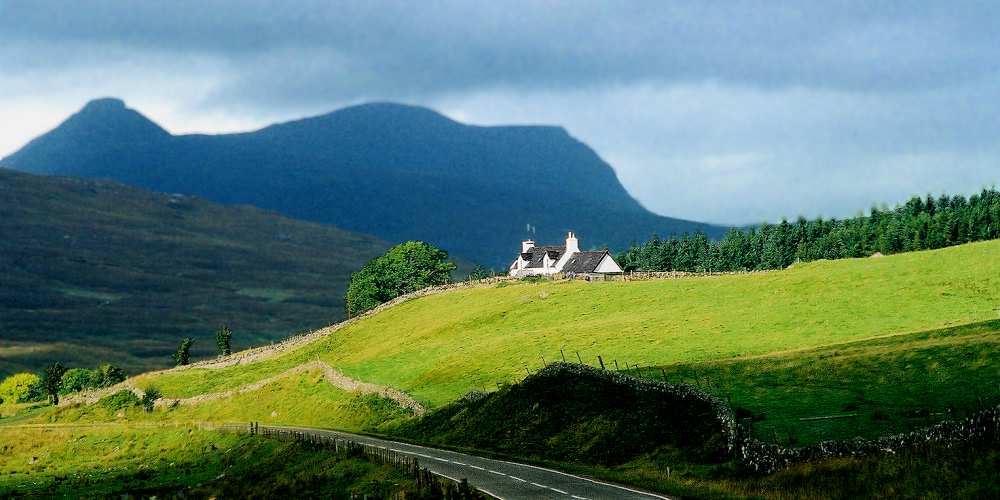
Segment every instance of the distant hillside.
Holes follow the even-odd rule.
[[[556,126],[480,127],[463,125],[424,108],[385,103],[356,106],[321,116],[271,126],[258,131],[238,134],[173,136],[117,99],[95,100],[54,130],[1,161],[2,166],[42,174],[58,174],[112,179],[159,192],[199,195],[224,204],[247,204],[276,211],[298,219],[327,223],[394,242],[417,238],[494,268],[505,267],[517,255],[520,240],[531,236],[541,243],[559,243],[569,230],[578,234],[584,247],[627,248],[632,240],[645,241],[654,233],[664,236],[701,229],[712,237],[722,237],[722,228],[657,215],[641,207],[621,186],[613,170],[590,149]]]
[[[234,346],[264,345],[271,340],[344,319],[343,296],[351,273],[390,247],[385,241],[328,226],[294,220],[271,212],[246,206],[222,206],[197,197],[156,194],[115,182],[38,176],[0,168],[0,377],[20,369],[36,370],[55,359],[71,366],[117,361],[131,371],[171,365],[170,355],[184,336],[196,337],[193,353],[196,357],[217,355],[213,334],[225,322],[235,331]]]

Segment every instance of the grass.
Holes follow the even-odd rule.
[[[376,430],[411,417],[413,412],[401,408],[395,401],[373,395],[361,395],[336,388],[326,381],[319,369],[285,375],[257,390],[202,402],[195,405],[179,405],[165,408],[161,407],[150,413],[145,412],[138,406],[125,410],[120,418],[97,405],[74,405],[61,407],[44,415],[43,422],[63,424],[92,424],[113,421],[127,422],[137,424],[203,421],[208,422],[257,422],[264,424],[302,426],[356,431]]]
[[[1000,381],[996,367],[1000,365],[1000,319],[962,326],[778,353],[751,358],[668,365],[652,370],[659,379],[665,371],[672,382],[683,380],[693,384],[696,372],[703,385],[710,383],[713,391],[730,397],[733,405],[740,409],[746,425],[752,417],[758,438],[789,446],[814,444],[824,440],[899,434],[945,420],[965,418],[968,414],[1000,403]],[[851,415],[857,417],[806,421],[800,419]]]
[[[377,495],[380,499],[393,491],[412,489],[414,480],[392,467],[377,466],[361,459],[332,454],[326,450],[299,443],[285,443],[231,433],[204,430],[188,425],[157,427],[104,426],[60,428],[18,428],[6,430],[0,438],[0,498],[118,498],[122,497],[211,498],[349,498],[353,495]]]
[[[488,388],[520,378],[543,363],[561,358],[560,349],[570,362],[579,354],[585,363],[596,365],[599,354],[607,365],[668,366],[726,360],[748,360],[763,355],[945,328],[980,321],[1000,306],[1000,282],[989,272],[999,268],[1000,242],[984,242],[940,250],[896,255],[884,258],[813,262],[775,273],[637,282],[555,282],[479,288],[435,294],[413,300],[351,325],[322,340],[276,358],[219,370],[196,370],[159,377],[157,382],[168,396],[239,388],[259,378],[275,375],[316,357],[358,379],[403,389],[432,406],[443,404],[474,388]]]
[[[886,257],[800,264],[786,270],[761,274],[622,283],[546,282],[484,287],[426,295],[345,327],[319,341],[267,359],[216,370],[193,369],[135,378],[138,387],[156,384],[167,397],[182,397],[238,389],[318,358],[360,380],[401,388],[430,406],[440,406],[473,388],[486,389],[517,379],[563,356],[597,366],[599,354],[608,369],[641,366],[644,376],[667,374],[668,381],[697,381],[730,398],[741,415],[753,418],[759,438],[776,437],[780,445],[803,445],[834,438],[871,437],[908,430],[947,418],[956,418],[1000,400],[996,368],[1000,362],[1000,320],[990,319],[1000,304],[1000,283],[991,276],[999,267],[1000,242],[985,242],[939,250]],[[801,465],[765,478],[729,476],[708,466],[684,470],[670,453],[659,451],[612,468],[591,467],[587,473],[700,498],[812,498],[838,478],[863,476],[868,498],[893,497],[892,490],[924,498],[962,496],[990,483],[987,472],[999,455],[991,448],[966,454],[928,449],[890,458],[837,460]],[[122,419],[137,423],[163,425],[173,421],[208,420],[254,421],[358,430],[385,429],[408,418],[406,413],[378,398],[359,398],[328,386],[319,372],[288,374],[263,389],[193,406],[158,410],[150,415],[131,409]],[[88,424],[118,420],[95,407],[68,407],[44,413],[40,418],[57,423]],[[801,421],[805,418],[856,415],[846,419]],[[831,487],[830,499],[850,496]],[[947,489],[948,477],[965,490]],[[666,477],[666,467],[673,466],[676,476]]]

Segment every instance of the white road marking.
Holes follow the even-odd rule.
[[[586,498],[574,495],[570,495],[572,496],[572,498],[579,500],[590,500]]]
[[[501,497],[486,490],[481,488],[478,488],[480,492],[482,492],[499,500],[506,500]]]
[[[507,461],[502,461],[508,464],[518,467],[525,467],[543,471],[577,479],[588,482],[614,488],[632,492],[649,497],[656,498],[663,500],[671,500],[670,498],[648,492],[638,490],[619,485],[604,482],[559,471],[526,464]]]
[[[549,488],[556,492],[563,494],[568,494],[567,492],[557,489],[553,487],[554,488]]]
[[[531,484],[535,486],[548,489],[548,487],[547,486],[532,482]]]
[[[467,466],[467,464],[459,462],[453,461],[451,462],[457,465],[463,466]]]
[[[504,476],[508,476],[506,474],[501,472],[490,470],[489,471],[489,472],[495,474]]]
[[[449,460],[436,457],[431,457],[435,460],[443,462],[450,462]]]
[[[531,465],[507,461],[500,461],[518,467],[525,467],[576,479],[604,486],[636,493],[645,496],[665,500],[672,500],[667,497],[610,483],[600,481],[559,471]],[[359,436],[347,433],[337,432],[326,432],[326,434],[339,436],[344,439],[353,440],[358,440]],[[406,446],[416,449],[431,450],[436,452],[440,450],[424,446],[388,441],[392,444]],[[428,455],[423,454],[410,451],[410,453],[426,458],[435,458]],[[502,498],[487,491],[480,489],[483,492],[498,499],[503,500]],[[297,428],[301,431],[313,432],[317,429]],[[470,467],[480,470],[487,470],[483,468],[472,465]],[[579,500],[590,500],[583,497],[572,496]],[[506,476],[506,474],[490,471],[500,475]],[[547,489],[548,487],[531,483]],[[442,474],[438,474],[444,477],[454,480]]]
[[[512,479],[522,482],[529,482],[525,480],[514,476],[508,476]]]

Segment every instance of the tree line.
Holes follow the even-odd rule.
[[[886,255],[904,252],[943,248],[970,242],[1000,238],[1000,193],[991,187],[966,199],[963,195],[920,198],[916,196],[892,209],[873,207],[869,215],[839,220],[835,219],[810,221],[800,217],[794,224],[784,220],[777,224],[765,224],[747,229],[731,228],[721,241],[713,241],[697,229],[691,236],[684,232],[679,239],[674,235],[662,240],[655,235],[641,246],[633,242],[630,248],[619,251],[616,257],[623,270],[659,271],[718,272],[781,269],[799,261],[864,257],[879,253]]]
[[[126,375],[121,368],[113,364],[105,364],[96,369],[78,368],[66,369],[58,362],[46,366],[41,377],[31,373],[20,373],[9,376],[0,385],[0,404],[8,404],[49,401],[58,405],[59,396],[79,392],[85,390],[109,387],[126,380]]]

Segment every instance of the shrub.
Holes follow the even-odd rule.
[[[497,275],[496,271],[484,269],[481,265],[477,265],[477,267],[471,272],[468,279],[473,281],[487,278],[496,277]]]
[[[106,408],[110,414],[122,409],[139,405],[142,401],[130,390],[124,389],[108,396],[101,398],[98,402],[98,404]]]
[[[94,386],[100,388],[109,387],[124,381],[127,378],[123,370],[118,366],[111,364],[104,364],[96,371],[95,380],[93,380]]]
[[[40,382],[40,378],[34,374],[26,373],[21,373],[10,376],[0,384],[0,397],[3,401],[11,404],[27,400],[32,388]]]
[[[94,382],[98,375],[98,372],[84,368],[74,368],[66,371],[62,378],[62,385],[61,394],[66,394],[79,392],[89,387],[94,387],[98,385]]]
[[[44,380],[39,379],[39,381],[31,385],[27,394],[18,401],[22,403],[29,402],[39,402],[46,401],[47,397],[44,387]]]
[[[230,344],[232,335],[232,332],[227,325],[223,324],[221,330],[216,333],[216,342],[223,356],[227,356],[231,354],[231,348]]]
[[[159,389],[155,386],[150,386],[145,389],[144,394],[139,403],[144,407],[145,411],[152,412],[154,407],[155,401],[161,398],[161,393]]]

